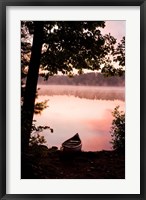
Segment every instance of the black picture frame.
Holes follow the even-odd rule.
[[[100,199],[104,200],[109,199],[123,200],[121,199],[130,200],[146,200],[146,192],[145,188],[146,176],[146,139],[145,135],[146,129],[146,105],[145,107],[146,97],[145,93],[146,85],[146,69],[145,71],[146,61],[145,57],[146,53],[146,1],[144,0],[41,0],[43,1],[37,0],[4,0],[6,1],[0,0],[0,23],[1,27],[0,34],[0,80],[0,198],[4,200],[5,199],[51,199],[61,200],[66,199]],[[6,66],[6,6],[140,6],[140,153],[141,151],[140,158],[140,194],[48,194],[50,195],[42,194],[24,194],[26,195],[8,194],[6,192],[6,183],[7,185],[6,176],[6,159],[6,132],[7,128],[6,124],[7,120],[6,103],[8,100],[6,97],[7,92],[6,81],[6,71],[7,73]]]

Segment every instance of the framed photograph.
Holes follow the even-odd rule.
[[[145,186],[145,128],[145,115],[146,111],[145,104],[145,61],[144,56],[146,52],[145,24],[146,2],[137,0],[133,1],[67,1],[6,1],[0,1],[1,12],[1,45],[0,50],[1,58],[0,72],[1,88],[0,93],[1,97],[0,104],[1,117],[0,124],[1,129],[0,140],[0,199],[7,199],[51,199],[55,198],[60,199],[87,199],[91,198],[102,199],[129,199],[142,200],[146,199]]]

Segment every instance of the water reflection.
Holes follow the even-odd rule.
[[[46,130],[42,133],[47,141],[47,147],[56,146],[60,148],[62,142],[71,137],[78,132],[82,141],[83,145],[82,149],[86,151],[93,151],[106,149],[107,150],[111,149],[111,145],[110,143],[111,137],[109,132],[113,118],[111,113],[117,105],[120,105],[120,109],[124,110],[125,103],[122,99],[124,97],[124,89],[120,88],[120,93],[121,95],[116,95],[116,98],[113,94],[113,89],[110,94],[110,88],[100,88],[99,92],[100,94],[100,99],[94,98],[85,98],[85,94],[87,93],[87,88],[83,88],[82,92],[80,87],[80,93],[78,90],[78,94],[81,94],[82,98],[80,98],[76,95],[72,95],[72,93],[68,93],[69,95],[60,94],[59,92],[63,90],[57,86],[53,86],[49,86],[53,94],[48,93],[48,90],[43,86],[44,88],[40,90],[39,101],[43,101],[44,100],[49,99],[48,104],[49,107],[42,112],[42,115],[34,115],[38,125],[46,125],[50,126],[54,129],[54,133],[50,133],[50,131]],[[89,87],[88,90],[91,92],[87,94],[93,94],[97,93],[97,88],[93,87]],[[71,91],[76,92],[75,89],[69,88],[71,86],[68,86],[68,90],[65,92]],[[109,100],[105,100],[106,92],[110,96]],[[118,91],[116,87],[114,92]],[[117,96],[121,99],[117,100]],[[46,91],[46,95],[44,95]]]

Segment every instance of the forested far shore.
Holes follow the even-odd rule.
[[[47,79],[49,80],[44,80],[44,77],[40,76],[39,77],[38,84],[43,85],[77,85],[94,86],[125,86],[125,76],[120,76],[122,77],[116,76],[106,77],[102,74],[100,73],[96,73],[90,72],[92,73],[86,73],[79,75],[74,75],[73,77],[69,77],[64,75],[59,75],[51,76]]]

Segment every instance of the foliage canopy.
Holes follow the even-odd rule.
[[[120,43],[116,45],[116,39],[109,34],[103,35],[101,33],[101,28],[104,28],[106,24],[104,21],[45,21],[39,23],[43,23],[43,30],[42,51],[40,63],[40,68],[45,72],[43,75],[47,80],[49,76],[59,73],[59,71],[70,76],[74,75],[73,74],[73,69],[77,69],[79,74],[83,73],[83,69],[96,70],[101,70],[101,72],[107,76],[112,75],[110,76],[119,75],[123,75],[124,71],[123,67],[125,64],[125,40],[124,36]],[[29,21],[23,21],[21,25],[21,38],[22,44],[21,46],[23,54],[22,55],[22,63],[23,67],[29,65],[29,60],[31,49],[31,37],[33,37],[35,24],[37,22]],[[117,69],[114,67],[115,63],[118,63],[119,67]]]

